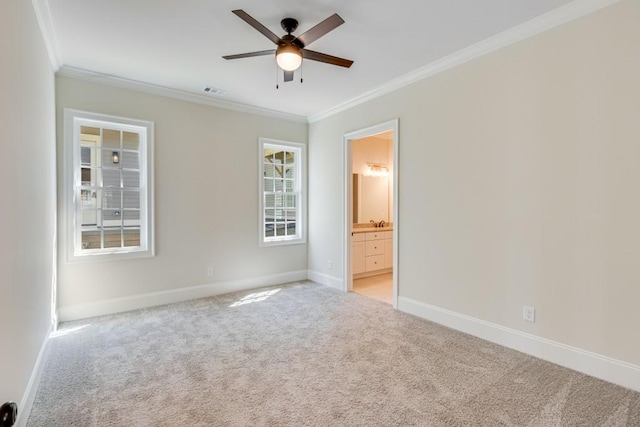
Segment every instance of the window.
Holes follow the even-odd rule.
[[[153,123],[65,109],[65,192],[67,200],[68,260],[88,259],[95,255],[105,258],[153,256],[153,202],[152,173]]]
[[[305,146],[302,144],[278,141],[261,138],[259,143],[260,149],[259,155],[260,183],[260,246],[305,243],[305,217],[304,212],[305,202],[304,198],[306,186],[305,151]]]

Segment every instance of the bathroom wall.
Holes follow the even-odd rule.
[[[392,132],[386,132],[379,135],[358,139],[352,141],[352,167],[353,173],[364,175],[367,173],[369,164],[375,164],[387,167],[389,172],[387,179],[388,184],[387,213],[388,211],[386,222],[393,222],[393,137]],[[377,222],[381,218],[373,218]],[[367,218],[364,222],[368,222]]]

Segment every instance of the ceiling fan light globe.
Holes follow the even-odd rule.
[[[276,55],[276,59],[278,66],[282,69],[286,71],[293,71],[300,67],[302,60],[302,56],[300,50],[295,48],[296,47],[288,45],[286,46],[282,46],[277,49]]]

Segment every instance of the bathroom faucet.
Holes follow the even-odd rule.
[[[371,223],[372,223],[374,227],[378,227],[378,225],[375,221],[371,219],[370,222]]]
[[[385,221],[383,220],[381,220],[379,224],[376,226],[380,227],[384,227]]]

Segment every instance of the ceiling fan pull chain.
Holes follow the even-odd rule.
[[[300,68],[300,82],[302,85],[303,81],[303,63],[301,63]]]
[[[276,68],[275,66],[276,70],[276,87],[277,91],[279,89],[278,78],[279,67],[278,66],[276,61]]]

